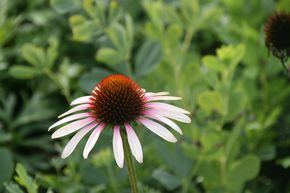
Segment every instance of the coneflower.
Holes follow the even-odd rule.
[[[286,71],[288,72],[288,70],[285,64],[286,60],[287,61],[290,54],[290,13],[284,12],[277,12],[270,16],[266,22],[264,30],[265,32],[265,39],[266,45],[270,51],[271,51],[274,56],[280,59]]]
[[[62,158],[66,158],[73,152],[77,145],[84,136],[91,132],[91,133],[84,147],[83,156],[86,159],[94,146],[103,130],[112,128],[113,132],[113,148],[114,156],[118,166],[123,168],[124,158],[123,141],[121,133],[125,133],[132,153],[135,158],[139,163],[143,163],[143,154],[140,142],[132,126],[132,122],[137,122],[162,138],[170,142],[177,142],[176,138],[164,125],[168,126],[182,135],[181,128],[170,119],[187,123],[192,121],[187,115],[189,112],[181,108],[168,104],[155,101],[164,100],[178,100],[182,98],[172,96],[168,96],[168,92],[161,92],[155,93],[151,92],[147,92],[131,79],[123,75],[118,74],[109,76],[100,81],[92,91],[90,96],[85,96],[75,99],[71,104],[73,108],[59,116],[62,119],[53,124],[49,129],[60,127],[52,134],[52,138],[59,138],[77,132],[70,140],[65,147],[62,153]]]

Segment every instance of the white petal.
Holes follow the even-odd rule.
[[[160,121],[166,124],[176,131],[182,135],[183,133],[179,126],[169,119],[165,117],[161,116],[157,114],[152,114],[150,115],[146,115],[149,117]]]
[[[164,100],[178,100],[183,99],[181,97],[171,96],[151,96],[146,99],[149,101]]]
[[[125,126],[127,134],[127,136],[131,151],[133,155],[139,163],[143,163],[143,153],[141,145],[139,140],[133,128],[127,123],[126,122]]]
[[[174,111],[186,114],[190,114],[191,113],[183,109],[176,106],[165,103],[157,102],[148,102],[150,103],[146,103],[146,105],[147,107],[157,109],[157,110],[160,109],[172,112],[176,112]]]
[[[95,120],[95,118],[90,118],[92,117],[76,121],[62,127],[55,131],[52,135],[53,140],[55,138],[57,138],[62,137],[69,134],[74,132],[87,125]]]
[[[52,128],[53,128],[62,124],[72,121],[77,119],[86,118],[90,116],[90,113],[78,113],[80,114],[75,114],[64,118],[58,121],[51,126],[49,127],[48,131]]]
[[[120,132],[120,126],[116,125],[114,128],[113,139],[113,149],[114,155],[117,165],[121,168],[123,168],[124,160],[124,153],[122,140]]]
[[[75,105],[79,104],[88,103],[90,102],[90,98],[93,96],[82,96],[84,97],[80,97],[72,101],[70,105]]]
[[[187,115],[177,112],[171,112],[164,110],[149,110],[143,113],[146,115],[149,115],[153,113],[154,114],[158,114],[165,117],[176,120],[177,121],[183,122],[186,123],[190,123],[191,121],[191,120]]]
[[[140,118],[139,121],[141,123],[150,130],[154,133],[161,137],[162,138],[170,142],[176,142],[177,140],[173,134],[167,129],[161,125],[151,120],[143,118]]]
[[[97,125],[96,123],[92,123],[88,125],[76,133],[70,140],[66,145],[62,153],[61,157],[64,159],[70,155],[76,147],[77,145],[83,137]]]
[[[86,143],[83,153],[83,156],[86,160],[90,152],[94,146],[98,139],[100,134],[103,130],[105,126],[105,124],[100,124],[97,128],[96,127],[90,136],[87,142]]]
[[[156,92],[158,93],[150,92],[146,92],[145,95],[147,97],[156,96],[160,96],[167,95],[170,93],[168,92]]]
[[[60,118],[62,117],[70,114],[81,110],[88,109],[90,106],[90,104],[84,104],[76,106],[68,111],[67,111],[59,116],[57,117]]]

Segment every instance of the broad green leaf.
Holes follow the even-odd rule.
[[[226,68],[223,63],[222,63],[214,56],[205,56],[202,58],[202,62],[209,70],[213,70],[219,72],[224,72],[222,71],[226,70]]]
[[[286,157],[283,157],[285,158],[278,160],[278,164],[282,166],[284,169],[285,167],[285,169],[290,167],[290,156]]]
[[[42,73],[39,70],[34,67],[29,66],[15,65],[13,66],[9,69],[9,74],[15,78],[22,79],[27,79],[34,78],[34,77],[39,75]]]
[[[204,180],[203,183],[206,187],[212,188],[220,186],[223,180],[221,176],[222,170],[220,162],[216,161],[211,161],[203,160],[200,165],[198,169],[197,174],[202,177],[203,177]]]
[[[120,52],[112,48],[102,48],[97,51],[96,60],[97,60],[104,63],[108,65],[115,65],[120,63],[125,60],[124,59]]]
[[[21,49],[22,56],[23,56],[25,60],[34,66],[40,68],[44,67],[46,63],[46,55],[44,49],[40,47],[38,47],[32,44],[25,44]]]
[[[75,0],[69,0],[71,1],[63,0],[51,0],[50,2],[52,7],[59,13],[64,14],[72,11],[78,9],[80,5],[79,1]]]
[[[116,48],[126,56],[128,56],[130,47],[132,45],[129,45],[130,41],[128,41],[128,36],[127,38],[126,32],[123,26],[118,23],[114,23],[114,24],[109,27],[111,28],[108,28],[107,32],[112,42]]]
[[[10,180],[11,176],[12,177],[14,166],[13,162],[12,155],[8,150],[4,148],[0,148],[0,181],[0,188],[4,181]]]
[[[181,185],[181,183],[180,178],[169,173],[161,169],[158,169],[153,172],[153,177],[161,183],[167,190],[171,191],[175,189]]]
[[[109,71],[104,69],[95,69],[90,72],[85,74],[80,78],[79,83],[80,86],[83,91],[90,93],[97,83],[104,78],[112,73],[112,72]]]
[[[4,183],[5,188],[8,192],[9,193],[24,193],[17,184],[10,182],[8,183]]]
[[[245,45],[241,44],[240,45],[234,46],[233,45],[223,46],[217,50],[217,55],[218,57],[221,61],[226,63],[228,69],[229,67],[231,70],[235,69],[236,66],[240,61],[241,60],[245,53]]]
[[[218,92],[214,91],[206,91],[199,93],[197,97],[197,101],[199,105],[202,109],[203,110],[207,113],[211,113],[215,111],[220,113],[223,114],[224,114],[225,111],[223,102],[222,97]]]
[[[16,181],[21,185],[25,187],[28,193],[37,193],[38,191],[38,186],[34,180],[29,176],[26,170],[22,165],[18,163],[16,167],[16,171],[17,175],[15,178]]]
[[[52,38],[50,39],[49,40],[49,46],[46,53],[47,63],[48,67],[54,66],[53,65],[56,60],[58,56],[58,49],[59,43],[57,39]]]
[[[180,41],[182,37],[183,33],[182,28],[180,25],[176,24],[169,25],[166,31],[166,36],[164,44],[165,44],[164,48],[164,52],[167,52],[167,50],[179,50],[180,48]]]
[[[81,15],[74,15],[69,18],[69,23],[73,33],[73,40],[83,42],[90,42],[93,37],[97,36],[102,33],[102,30],[100,29],[98,24],[94,21],[88,19]]]
[[[230,94],[229,99],[227,113],[227,117],[225,118],[229,121],[231,121],[237,117],[241,112],[245,111],[246,104],[247,102],[247,98],[246,93],[241,90],[235,91],[234,89]]]
[[[239,190],[243,183],[256,177],[257,176],[260,169],[260,161],[258,157],[254,155],[248,155],[232,164],[227,175],[227,186],[232,190]]]
[[[147,40],[142,46],[138,52],[136,57],[135,60],[135,72],[137,77],[143,76],[147,74],[153,70],[160,62],[160,60],[162,56],[162,49],[160,43],[156,41],[151,40]]]

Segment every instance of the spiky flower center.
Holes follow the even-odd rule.
[[[269,17],[265,25],[266,44],[269,49],[271,50],[274,55],[283,60],[283,59],[287,58],[290,54],[290,35],[289,37],[290,31],[290,13],[286,13],[282,12],[283,13],[276,13]]]
[[[139,85],[129,78],[123,75],[116,74],[118,75],[111,75],[105,78],[98,83],[92,92],[91,102],[92,106],[90,109],[92,114],[100,121],[105,123],[114,125],[119,124],[123,124],[134,120],[141,115],[144,108],[145,101],[144,92]]]

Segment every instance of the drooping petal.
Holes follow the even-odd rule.
[[[77,114],[71,115],[60,120],[55,123],[51,126],[49,127],[48,131],[53,128],[65,123],[75,120],[83,118],[86,118],[90,116],[90,113],[81,113]]]
[[[83,156],[86,160],[90,152],[94,146],[98,139],[100,134],[103,130],[105,128],[105,124],[101,123],[98,127],[94,129],[94,130],[90,136],[87,142],[86,143],[83,153]]]
[[[92,123],[88,125],[83,128],[74,135],[66,145],[62,153],[61,157],[64,159],[66,158],[73,152],[77,145],[83,137],[97,125],[96,123]]]
[[[147,97],[148,102],[149,101],[164,100],[178,100],[183,99],[181,97],[171,96],[153,96],[151,97]]]
[[[186,114],[190,114],[191,113],[183,109],[176,106],[165,103],[157,102],[150,102],[146,104],[146,108],[147,107],[155,109],[161,109],[172,112],[178,112]]]
[[[153,114],[147,115],[147,117],[152,118],[159,121],[164,123],[166,124],[176,131],[182,135],[183,133],[179,126],[175,123],[169,119],[158,114],[157,114],[151,113]]]
[[[75,105],[79,104],[88,103],[90,102],[90,98],[93,96],[84,96],[80,97],[72,101],[70,105]]]
[[[171,142],[175,143],[177,140],[173,134],[167,129],[161,125],[149,119],[144,118],[140,118],[138,121],[154,133],[161,137],[162,138],[170,142]]]
[[[158,93],[150,92],[146,92],[145,95],[146,97],[157,96],[162,96],[167,95],[170,93],[168,92],[156,92]]]
[[[90,106],[90,104],[83,104],[81,105],[75,106],[75,107],[58,116],[58,118],[61,118],[62,117],[73,113],[79,111],[86,109],[88,109]]]
[[[121,168],[123,168],[124,160],[124,153],[122,140],[120,132],[120,127],[121,126],[117,125],[114,127],[113,140],[113,149],[114,155],[117,165]]]
[[[62,137],[66,135],[70,134],[76,131],[89,124],[95,120],[95,118],[90,118],[92,117],[76,121],[62,127],[55,131],[52,135],[52,139]]]
[[[191,119],[189,117],[182,113],[176,112],[169,112],[165,110],[159,110],[155,109],[153,110],[148,110],[143,113],[146,115],[150,114],[149,115],[153,113],[154,114],[158,114],[165,117],[176,120],[177,121],[186,123],[190,123],[191,121]]]
[[[125,126],[127,134],[127,136],[130,148],[132,153],[135,158],[139,163],[143,163],[143,153],[141,145],[139,140],[133,128],[127,123],[126,122]]]

